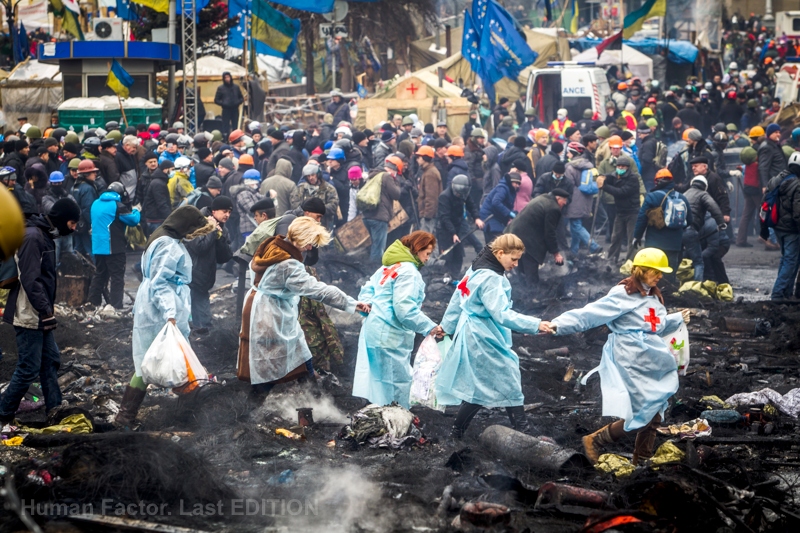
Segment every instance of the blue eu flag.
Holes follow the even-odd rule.
[[[480,43],[480,55],[483,59],[487,76],[494,84],[504,76],[516,80],[523,69],[535,62],[538,54],[531,50],[524,38],[517,30],[511,17],[504,9],[491,0],[489,2]]]

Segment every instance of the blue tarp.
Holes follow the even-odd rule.
[[[680,64],[694,64],[698,54],[698,49],[687,41],[646,38],[644,39],[626,40],[622,41],[627,45],[642,53],[651,56],[658,55],[661,49],[668,46],[668,60],[673,63]],[[582,51],[596,46],[602,42],[601,39],[580,38],[569,41],[570,47]]]

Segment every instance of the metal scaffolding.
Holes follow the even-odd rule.
[[[182,0],[182,54],[184,62],[183,75],[183,104],[185,133],[191,137],[200,129],[197,123],[198,114],[197,95],[196,45],[197,47],[195,0]],[[191,64],[191,75],[186,74]]]

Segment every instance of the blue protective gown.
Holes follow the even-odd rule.
[[[511,330],[532,334],[538,333],[540,319],[523,315],[512,310],[511,287],[506,277],[487,269],[480,269],[476,272],[470,268],[462,279],[452,297],[441,324],[446,333],[453,334],[453,343],[442,363],[435,385],[437,401],[444,405],[458,405],[463,401],[487,407],[511,407],[524,405],[518,356],[512,349]]]
[[[394,401],[404,407],[409,408],[412,373],[410,359],[416,333],[426,335],[437,325],[421,311],[421,305],[425,297],[425,284],[416,266],[410,262],[399,262],[392,266],[379,268],[361,289],[359,300],[372,305],[371,312],[363,323],[359,339],[358,352],[352,396],[366,398],[373,404],[386,405]]]
[[[603,404],[602,415],[617,417],[625,420],[625,431],[637,430],[647,425],[657,413],[663,415],[668,399],[676,393],[679,386],[676,362],[661,337],[676,331],[683,322],[681,313],[667,314],[666,309],[655,296],[643,296],[638,293],[628,294],[623,286],[616,286],[604,297],[580,309],[568,311],[552,321],[557,327],[557,335],[565,335],[585,331],[605,324],[612,331],[603,349],[600,365],[584,378],[584,382],[594,372],[600,373]]]
[[[136,376],[141,376],[141,364],[146,352],[169,318],[174,318],[178,328],[188,341],[190,331],[189,324],[191,308],[189,284],[192,278],[192,260],[184,245],[178,240],[167,236],[163,236],[155,240],[147,249],[140,259],[143,279],[138,289],[133,311],[134,321],[132,340],[133,356]]]
[[[303,264],[292,258],[269,266],[265,271],[257,288],[252,305],[250,329],[249,359],[251,381],[253,385],[275,381],[282,378],[312,358],[298,319],[298,306],[301,295],[353,314],[357,302],[338,288],[323,283],[308,274]]]

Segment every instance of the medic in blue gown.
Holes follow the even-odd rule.
[[[216,230],[216,224],[209,221],[195,206],[183,206],[171,213],[164,222],[150,237],[141,258],[141,264],[143,279],[138,289],[133,310],[134,317],[132,345],[135,373],[124,393],[115,424],[125,427],[132,425],[146,393],[146,385],[141,376],[141,364],[148,349],[165,324],[169,321],[176,325],[188,341],[190,331],[189,320],[191,309],[189,284],[192,278],[192,260],[182,241],[202,236]]]
[[[390,244],[382,258],[382,267],[375,272],[361,290],[359,299],[371,305],[371,311],[361,328],[352,396],[366,398],[373,404],[384,405],[396,402],[405,408],[409,407],[412,370],[410,359],[416,334],[442,336],[441,328],[421,311],[421,306],[425,296],[425,285],[419,270],[429,258],[436,243],[435,236],[423,231],[416,231]]]
[[[584,382],[594,371],[600,374],[603,403],[602,415],[616,417],[620,419],[583,438],[586,455],[595,463],[599,457],[598,446],[615,442],[627,434],[636,433],[633,465],[652,456],[657,429],[660,424],[669,399],[678,389],[677,363],[662,337],[676,331],[682,323],[690,321],[688,310],[668,315],[657,285],[664,273],[671,273],[667,258],[663,251],[653,248],[643,248],[634,257],[632,275],[613,288],[606,296],[580,309],[569,311],[544,324],[550,332],[560,335],[582,332],[605,324],[612,331],[603,349],[600,365],[584,378]]]
[[[436,382],[435,388],[438,402],[444,405],[461,405],[450,436],[460,439],[480,407],[505,407],[514,429],[524,432],[530,430],[525,415],[518,356],[512,349],[511,330],[535,335],[541,331],[539,319],[512,311],[511,286],[504,274],[516,267],[525,249],[521,240],[513,234],[505,234],[498,237],[483,249],[459,283],[451,299],[441,324],[444,332],[453,335],[453,344],[443,360]]]

